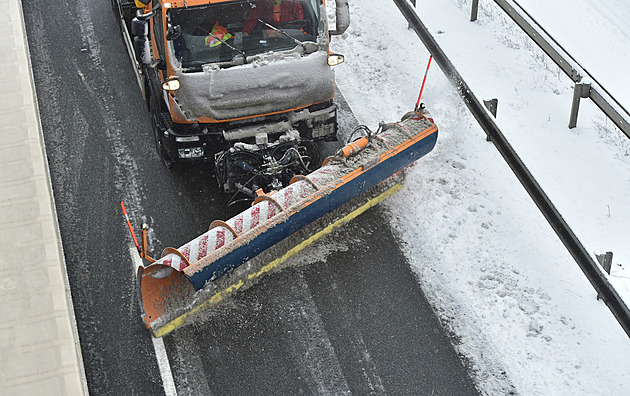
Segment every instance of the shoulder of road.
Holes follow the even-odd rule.
[[[0,17],[0,85],[0,180],[0,354],[0,393],[4,395],[74,395],[87,394],[87,388],[57,219],[40,123],[20,0],[0,0],[0,6],[4,11]]]

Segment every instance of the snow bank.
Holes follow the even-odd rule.
[[[630,393],[630,341],[604,305],[508,167],[477,124],[437,66],[432,66],[423,98],[439,126],[441,135],[435,150],[419,162],[408,176],[405,189],[387,201],[394,229],[424,291],[455,340],[459,351],[468,358],[479,389],[485,394],[572,395],[611,395]],[[418,12],[477,95],[483,99],[499,98],[498,122],[518,151],[591,252],[598,250],[615,250],[614,264],[630,262],[628,216],[630,163],[628,146],[597,110],[583,103],[577,130],[567,130],[572,84],[534,47],[521,40],[515,26],[501,18],[468,24],[470,2],[428,0],[418,3]],[[373,0],[368,8],[361,2],[351,2],[352,25],[344,35],[332,39],[333,50],[346,55],[346,63],[337,69],[338,85],[361,123],[373,125],[413,108],[429,55],[391,0]],[[608,216],[607,205],[615,209]]]

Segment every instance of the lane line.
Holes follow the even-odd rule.
[[[161,376],[165,393],[166,396],[177,396],[177,393],[169,362],[167,353],[163,342],[163,338],[159,338],[151,337],[153,342],[154,349],[156,353],[156,357],[160,371]]]
[[[158,338],[151,336],[162,381],[164,391],[166,396],[177,396],[177,392],[170,365],[166,349],[162,338]],[[143,265],[142,259],[140,258],[134,245],[130,243],[129,250],[133,263],[134,277],[139,267]]]

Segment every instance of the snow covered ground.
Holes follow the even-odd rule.
[[[589,0],[519,0],[518,3],[561,44],[568,52],[628,110],[630,106],[630,83],[626,75],[630,61],[630,7],[627,0],[608,0],[596,2]]]
[[[414,167],[403,190],[386,202],[392,218],[391,225],[400,238],[404,250],[428,298],[458,342],[457,349],[468,358],[480,390],[485,394],[562,395],[630,395],[630,340],[604,304],[596,299],[596,293],[492,144],[485,141],[485,135],[438,67],[433,65],[423,99],[441,129],[437,148]],[[628,282],[621,282],[623,276],[630,278],[630,144],[594,106],[583,100],[577,129],[567,129],[573,84],[490,2],[482,2],[478,23],[469,23],[470,0],[418,0],[418,13],[479,99],[499,98],[497,123],[590,252],[614,251],[612,279],[629,297]],[[346,63],[336,69],[338,85],[360,121],[375,128],[380,120],[391,121],[413,108],[429,54],[391,0],[351,1],[352,27],[341,37],[333,37],[332,50],[346,55]],[[625,75],[606,75],[606,81],[625,82]],[[603,38],[612,42],[618,39],[616,27]],[[615,2],[622,12],[629,13],[630,6]],[[585,1],[572,2],[573,9]]]

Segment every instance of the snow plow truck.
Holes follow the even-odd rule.
[[[167,162],[209,161],[213,165],[221,188],[233,196],[243,194],[251,200],[252,206],[230,219],[213,221],[207,232],[178,248],[165,248],[160,258],[154,259],[147,254],[147,225],[143,224],[140,244],[122,202],[121,207],[142,262],[137,269],[137,288],[143,322],[155,337],[160,337],[197,318],[200,313],[218,304],[234,293],[254,285],[263,275],[280,269],[291,257],[400,189],[405,169],[434,148],[439,131],[424,106],[417,106],[397,122],[380,124],[375,132],[363,125],[348,134],[347,144],[321,162],[317,142],[337,140],[337,110],[333,100],[335,88],[332,67],[344,61],[342,56],[329,51],[329,35],[344,33],[349,23],[347,0],[336,0],[336,30],[328,31],[325,0],[134,0],[112,0],[140,87],[148,104],[158,154]]]

